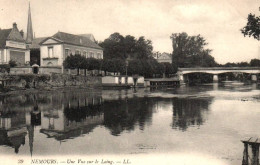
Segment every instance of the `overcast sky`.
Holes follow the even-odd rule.
[[[259,16],[259,12],[260,0],[177,0],[97,0],[30,0],[33,25],[33,29],[37,37],[41,37],[50,36],[60,31],[76,34],[89,33],[93,33],[97,41],[102,41],[114,32],[118,32],[123,35],[132,35],[136,37],[143,36],[153,41],[154,51],[167,52],[172,53],[172,46],[170,36],[173,33],[187,32],[190,36],[200,34],[208,41],[208,48],[213,50],[212,55],[218,63],[249,61],[253,58],[260,58],[260,42],[252,38],[244,37],[239,30],[246,25],[248,13],[253,13]],[[13,21],[17,23],[19,29],[26,31],[27,24],[28,4],[29,0],[0,0],[0,29],[11,28]]]

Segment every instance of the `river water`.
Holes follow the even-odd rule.
[[[152,89],[106,90],[67,89],[57,91],[41,92],[30,94],[22,94],[0,96],[0,129],[0,155],[14,156],[15,155],[35,157],[49,155],[53,156],[58,155],[132,155],[162,155],[166,154],[173,159],[179,159],[182,164],[194,164],[193,160],[200,162],[206,161],[206,164],[228,164],[232,165],[242,164],[243,146],[241,140],[247,137],[260,137],[260,89],[256,84],[250,85],[235,84],[235,85],[208,84],[200,86],[184,86],[177,88]]]

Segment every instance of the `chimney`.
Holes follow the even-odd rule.
[[[17,28],[17,25],[15,21],[13,24],[13,28]]]
[[[24,33],[22,29],[20,32],[20,33],[23,38],[24,38]]]

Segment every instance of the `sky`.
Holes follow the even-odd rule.
[[[92,33],[97,41],[102,41],[107,38],[114,32],[118,32],[123,35],[131,35],[137,38],[141,36],[151,40],[155,51],[173,53],[172,45],[170,37],[172,33],[178,33],[185,32],[189,35],[200,35],[204,37],[208,43],[207,48],[212,49],[212,55],[218,63],[235,62],[249,61],[254,58],[260,59],[260,42],[255,39],[243,36],[240,30],[247,24],[247,17],[249,13],[260,15],[260,0],[163,0],[83,0],[30,0],[33,26],[36,37],[46,37],[51,36],[59,31],[76,34]],[[13,23],[16,22],[19,30],[23,29],[26,33],[29,0],[0,0],[0,28],[3,29],[11,28]]]

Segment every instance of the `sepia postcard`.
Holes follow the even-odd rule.
[[[260,126],[260,0],[254,0],[126,0],[0,0],[0,164],[10,165],[153,165],[259,165]]]

